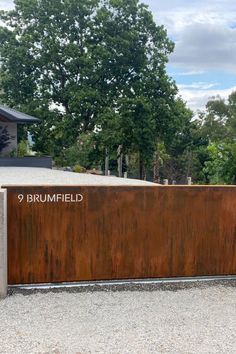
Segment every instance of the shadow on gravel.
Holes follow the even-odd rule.
[[[157,291],[170,291],[175,292],[183,290],[192,289],[204,289],[217,286],[230,287],[236,287],[236,280],[217,280],[203,281],[199,280],[199,281],[178,282],[166,283],[144,283],[146,284],[138,283],[140,284],[135,283],[111,284],[102,284],[75,285],[72,287],[64,286],[52,287],[48,286],[48,288],[40,288],[40,286],[34,288],[12,287],[10,286],[8,290],[8,295],[13,295],[17,294],[28,295],[40,293],[60,293],[64,292],[69,293],[80,293],[103,292],[108,292],[141,291],[146,291],[150,292]]]

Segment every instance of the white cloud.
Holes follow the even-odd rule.
[[[170,35],[176,35],[185,27],[196,22],[199,23],[217,24],[226,25],[235,23],[236,17],[236,2],[231,0],[186,0],[144,0],[145,3],[149,4],[154,13],[154,15],[158,23],[164,24],[168,29]]]
[[[194,70],[198,70],[221,69],[229,72],[236,73],[236,64],[235,66],[236,58],[236,28],[228,28],[221,25],[215,25],[195,23],[184,28],[179,35],[180,39],[176,41],[176,47],[174,52],[170,57],[170,64]]]
[[[187,71],[183,72],[175,73],[170,74],[170,76],[188,76],[201,75],[205,73],[205,71],[201,70],[193,70],[191,71]]]
[[[195,111],[199,109],[203,110],[209,98],[219,96],[222,98],[227,99],[230,94],[234,91],[236,91],[236,86],[235,86],[228,89],[209,90],[195,89],[196,90],[188,89],[184,89],[180,87],[179,88],[180,94],[190,108]]]
[[[235,73],[236,71],[235,65],[236,59],[236,29],[234,28],[236,23],[236,1],[228,0],[161,0],[144,0],[154,12],[154,16],[158,24],[164,24],[168,31],[169,36],[176,42],[176,47],[174,53],[170,58],[172,66],[174,65],[183,67],[185,71],[203,71],[213,69],[220,69]]]
[[[190,84],[180,84],[178,85],[179,89],[195,89],[208,90],[216,86],[219,86],[219,83],[214,83],[198,82],[194,82]]]
[[[13,8],[14,7],[13,2],[12,0],[0,0],[0,10],[9,10]]]

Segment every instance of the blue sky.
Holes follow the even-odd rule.
[[[193,110],[202,109],[207,101],[209,97],[219,95],[225,99],[232,91],[236,90],[236,1],[232,0],[141,0],[149,6],[157,23],[164,25],[168,32],[169,37],[175,42],[175,51],[170,57],[170,61],[168,65],[168,73],[174,78],[178,85],[181,96]],[[0,0],[0,9],[10,9],[12,6],[12,0]]]

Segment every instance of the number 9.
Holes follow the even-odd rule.
[[[18,197],[19,202],[21,203],[22,202],[24,198],[23,194],[19,194]]]

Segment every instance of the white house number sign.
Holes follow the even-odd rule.
[[[19,203],[25,202],[30,203],[62,203],[79,203],[83,201],[83,195],[81,194],[62,194],[58,193],[52,194],[46,194],[41,193],[43,194],[18,194],[17,198],[18,196]]]

